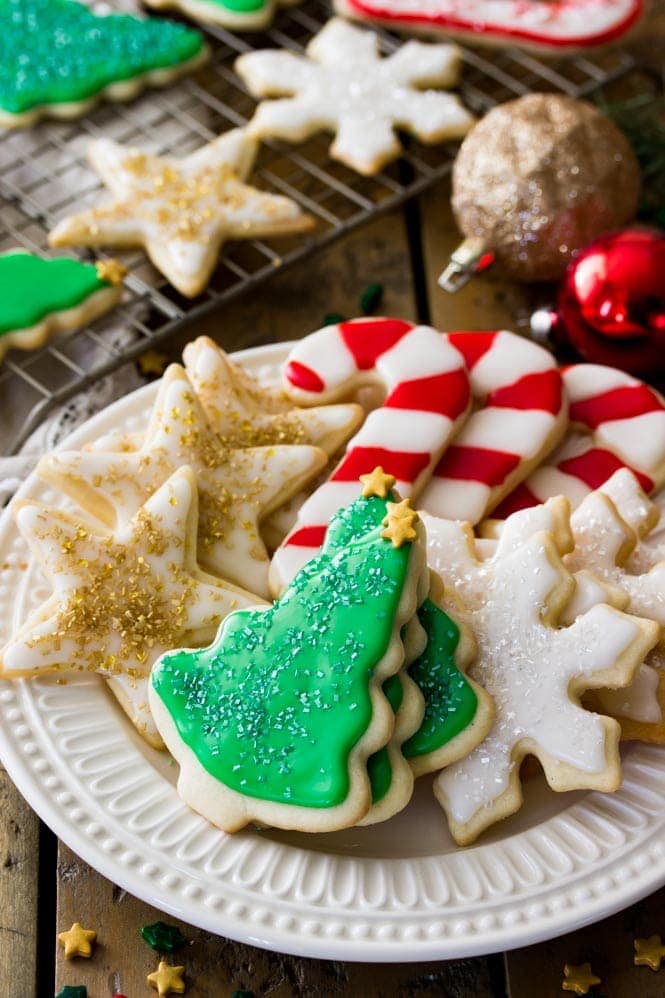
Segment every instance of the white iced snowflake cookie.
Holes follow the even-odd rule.
[[[308,44],[305,57],[277,49],[245,53],[236,60],[236,69],[254,96],[282,99],[261,102],[247,130],[258,138],[273,136],[299,143],[318,131],[332,131],[336,135],[329,154],[363,175],[371,175],[400,154],[401,147],[395,133],[396,127],[409,132],[425,143],[436,143],[465,135],[475,120],[456,97],[426,87],[453,87],[459,76],[460,52],[454,45],[428,45],[411,40],[386,59],[379,55],[378,36],[333,17]]]
[[[55,246],[70,245],[127,247],[142,246],[157,269],[184,295],[191,297],[201,293],[208,283],[225,240],[256,238],[285,233],[302,232],[312,227],[312,220],[289,198],[261,191],[244,183],[256,158],[257,144],[245,128],[227,132],[184,158],[162,157],[106,139],[95,140],[89,147],[89,160],[111,192],[111,198],[99,206],[62,219],[50,234],[49,243]]]
[[[454,612],[475,632],[479,655],[469,674],[494,698],[496,711],[494,726],[480,746],[436,777],[435,792],[446,813],[453,836],[461,844],[471,843],[485,828],[520,809],[522,797],[518,765],[529,753],[539,758],[550,786],[557,791],[584,788],[615,790],[620,778],[618,747],[620,728],[616,720],[584,711],[578,697],[589,688],[626,686],[657,639],[657,625],[602,604],[594,607],[566,628],[558,628],[561,611],[573,594],[575,582],[563,564],[555,538],[549,532],[538,533],[520,545],[503,548],[501,540],[494,555],[483,562],[476,555],[472,530],[467,524],[424,516],[428,540],[428,557],[430,565],[465,604],[463,612],[457,606]],[[568,537],[562,538],[562,548],[568,547]]]
[[[170,477],[129,520],[109,534],[70,514],[29,501],[15,503],[16,524],[53,588],[53,595],[30,615],[0,652],[0,672],[5,679],[44,673],[85,670],[116,678],[125,695],[118,698],[142,734],[153,732],[152,743],[159,742],[140,705],[147,705],[147,678],[152,664],[161,653],[181,643],[202,644],[211,639],[222,619],[235,609],[255,605],[261,601],[251,593],[207,575],[197,567],[196,552],[198,509],[195,478],[190,468],[181,468]]]
[[[165,373],[150,417],[146,436],[139,450],[133,452],[61,451],[45,456],[38,465],[39,474],[71,496],[93,516],[112,527],[134,513],[175,470],[185,464],[193,467],[200,495],[198,543],[199,562],[209,571],[264,596],[268,596],[268,555],[259,533],[259,521],[297,492],[326,465],[325,451],[306,445],[279,445],[239,448],[227,447],[211,426],[184,370],[174,363]]]

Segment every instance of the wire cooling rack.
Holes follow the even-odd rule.
[[[410,141],[402,158],[372,178],[361,177],[327,157],[329,136],[321,136],[297,147],[271,141],[262,146],[252,182],[295,198],[317,221],[316,230],[308,239],[253,240],[227,246],[207,291],[192,301],[182,297],[159,275],[141,252],[117,254],[130,269],[123,301],[117,310],[84,329],[58,338],[40,350],[28,353],[10,350],[0,368],[0,399],[7,451],[14,452],[56,405],[218,306],[255,287],[271,275],[420,192],[450,171],[456,149],[454,143],[429,149]],[[303,5],[282,10],[270,31],[240,37],[220,28],[206,29],[213,52],[211,62],[196,74],[163,91],[152,90],[129,104],[100,104],[88,116],[68,123],[44,122],[29,130],[4,131],[0,136],[0,253],[19,246],[47,254],[47,233],[62,216],[95,202],[101,184],[84,159],[89,139],[107,135],[123,143],[140,145],[159,153],[184,155],[229,128],[246,123],[256,106],[232,68],[236,56],[252,48],[283,47],[300,52],[331,14],[325,0],[307,0]],[[556,90],[579,98],[587,95],[637,68],[632,55],[616,50],[566,60],[545,62],[517,49],[481,53],[465,48],[461,95],[470,110],[480,115],[498,103],[535,90]],[[388,54],[400,43],[393,35],[380,32],[383,51]]]

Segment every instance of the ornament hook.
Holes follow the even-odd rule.
[[[444,290],[450,293],[455,293],[467,284],[471,277],[485,269],[494,261],[494,255],[486,250],[485,243],[478,237],[469,237],[452,253],[448,264],[438,279],[439,286]]]

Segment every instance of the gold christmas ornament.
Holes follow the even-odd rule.
[[[560,95],[531,94],[496,107],[478,122],[463,142],[452,170],[452,204],[456,220],[467,239],[455,252],[439,283],[450,292],[463,285],[489,253],[513,276],[523,281],[556,280],[561,277],[573,254],[600,235],[631,220],[636,213],[640,188],[640,169],[628,141],[613,123],[589,103]]]

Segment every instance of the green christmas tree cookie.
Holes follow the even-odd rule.
[[[96,15],[89,7],[74,0],[0,0],[0,126],[28,126],[44,115],[68,118],[84,113],[99,96],[125,100],[135,94],[145,85],[164,85],[205,60],[207,49],[200,34],[177,24],[156,19],[141,19],[128,14]]]
[[[69,258],[45,259],[20,250],[0,255],[0,360],[10,347],[32,349],[41,346],[51,333],[62,330],[78,328],[112,308],[121,297],[124,269],[115,260],[100,261],[95,265]]]
[[[184,800],[226,831],[234,831],[253,821],[281,827],[325,832],[358,823],[372,805],[367,758],[389,742],[395,718],[381,687],[404,663],[403,628],[409,623],[428,584],[421,527],[408,505],[382,500],[382,517],[368,516],[368,500],[359,498],[332,520],[331,531],[339,546],[333,555],[325,551],[306,565],[273,608],[233,612],[223,623],[212,647],[196,651],[182,650],[164,654],[152,671],[149,705],[161,734],[181,768],[178,789]]]

